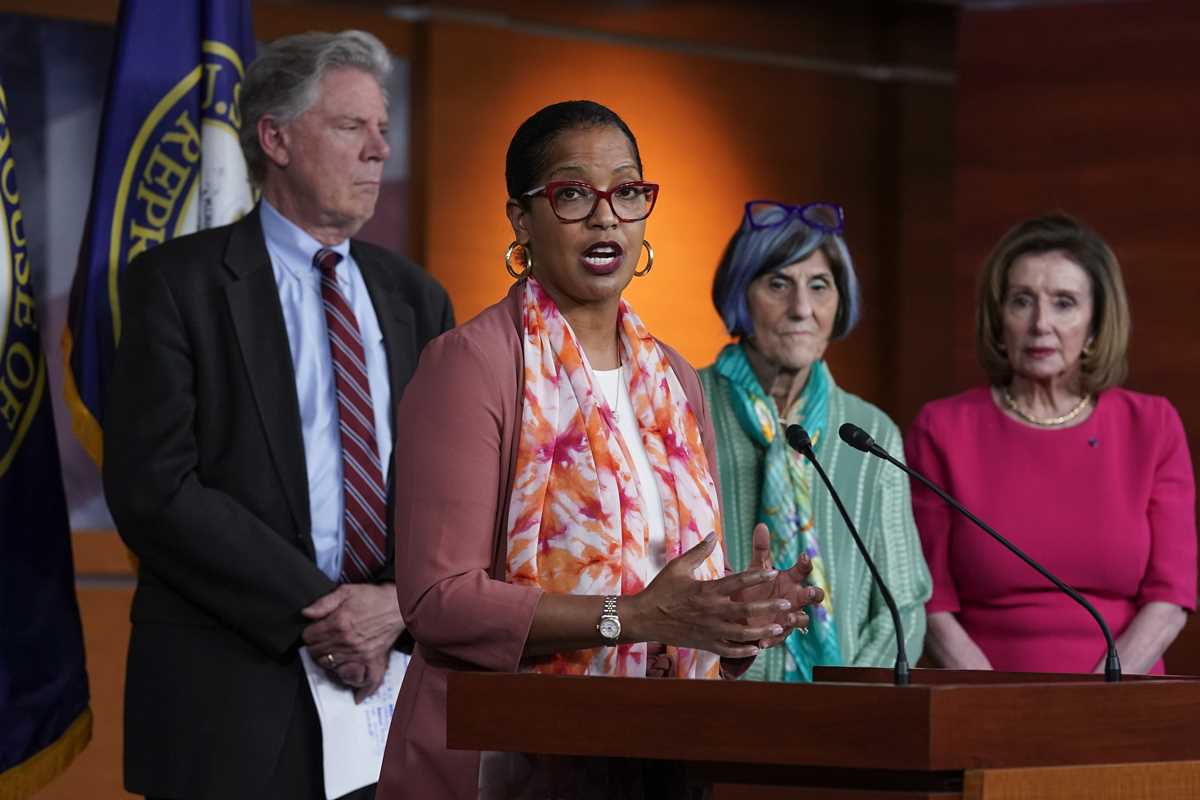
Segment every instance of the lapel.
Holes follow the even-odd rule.
[[[303,438],[295,377],[281,304],[257,208],[233,225],[223,262],[234,279],[224,287],[234,329],[267,443],[302,545],[309,554],[315,557],[311,537],[311,522]]]
[[[396,443],[396,425],[395,412],[404,388],[416,367],[417,351],[414,310],[395,279],[393,269],[375,248],[367,248],[352,239],[351,252],[366,285],[383,336],[388,365],[390,396],[389,416],[391,423],[393,450]],[[387,483],[391,485],[389,464]]]

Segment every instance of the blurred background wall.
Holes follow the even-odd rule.
[[[726,338],[709,301],[710,275],[747,199],[830,200],[846,206],[848,241],[864,286],[866,317],[858,330],[829,353],[839,383],[883,407],[904,428],[927,400],[979,383],[972,342],[975,273],[991,245],[1016,220],[1060,208],[1091,222],[1113,246],[1124,266],[1134,314],[1131,388],[1169,396],[1183,415],[1194,453],[1200,453],[1200,340],[1193,323],[1200,285],[1195,259],[1200,237],[1189,200],[1200,173],[1195,125],[1200,64],[1200,7],[1184,0],[1077,3],[826,0],[742,2],[484,0],[426,3],[255,0],[256,35],[262,41],[310,29],[364,28],[381,36],[401,66],[392,92],[395,151],[380,209],[363,236],[397,248],[424,264],[449,290],[462,321],[502,296],[509,283],[501,258],[511,236],[504,214],[504,151],[517,124],[546,103],[585,96],[611,106],[626,118],[639,139],[648,178],[663,184],[662,197],[646,231],[658,254],[652,275],[635,281],[629,295],[651,328],[700,367],[710,362]],[[114,0],[0,0],[0,72],[7,88],[26,217],[38,227],[29,235],[56,404],[62,405],[58,340],[82,230],[117,4]],[[120,798],[120,714],[132,573],[100,499],[95,474],[60,415],[58,424],[72,506],[73,538],[97,727],[93,744],[44,797]],[[1191,624],[1166,657],[1169,672],[1200,674],[1200,628]]]

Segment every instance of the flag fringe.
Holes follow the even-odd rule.
[[[90,707],[85,709],[56,741],[24,761],[0,773],[0,800],[27,800],[67,769],[78,754],[82,752],[91,739],[93,718]]]
[[[63,394],[71,416],[73,430],[84,449],[98,467],[102,467],[102,431],[100,426],[84,403],[78,392],[71,366],[71,355],[73,344],[73,338],[69,327],[64,329],[60,344],[64,360],[64,385]],[[132,551],[127,550],[126,555],[134,573],[137,574],[139,561]],[[0,795],[0,800],[8,799]]]
[[[73,432],[87,454],[98,467],[102,465],[103,445],[101,427],[81,397],[76,384],[71,362],[73,339],[70,327],[65,327],[60,344],[63,355],[64,369],[64,398],[70,414]]]

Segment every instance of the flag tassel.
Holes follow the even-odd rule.
[[[91,739],[93,718],[91,708],[85,708],[63,734],[53,743],[27,759],[0,774],[0,800],[24,800],[30,798],[68,768],[77,755],[83,751]]]

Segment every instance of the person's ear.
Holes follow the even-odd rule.
[[[267,159],[277,167],[285,168],[290,164],[291,156],[291,137],[287,127],[278,123],[276,119],[270,116],[265,115],[258,120],[256,128],[260,147]]]
[[[516,199],[509,198],[506,204],[506,213],[512,227],[515,240],[522,245],[529,244],[531,237],[531,215],[530,210]]]

